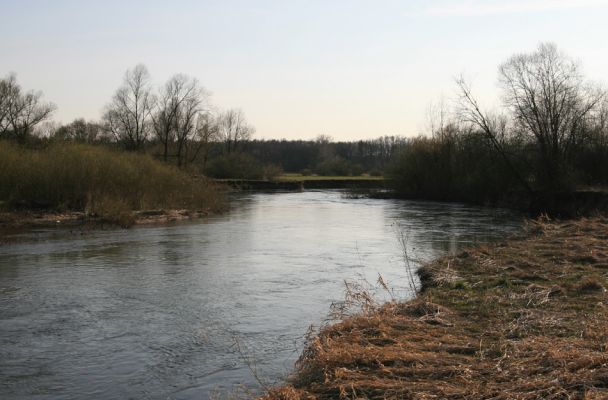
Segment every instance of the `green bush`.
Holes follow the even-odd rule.
[[[274,164],[268,164],[263,167],[262,172],[263,170],[263,178],[266,180],[272,180],[277,177],[283,174],[284,171],[281,167]]]
[[[243,179],[258,180],[264,178],[264,166],[252,156],[244,153],[233,153],[220,156],[210,161],[205,172],[207,176],[219,179]]]
[[[335,157],[327,159],[321,162],[316,166],[315,171],[318,175],[327,176],[340,176],[359,175],[363,173],[363,169],[359,166],[339,156],[335,156]]]

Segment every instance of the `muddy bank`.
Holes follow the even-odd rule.
[[[381,179],[355,177],[351,179],[347,178],[335,179],[328,178],[316,177],[313,179],[289,180],[250,180],[232,179],[216,180],[216,182],[232,187],[238,190],[247,190],[251,191],[262,190],[281,190],[296,191],[307,190],[330,189],[380,189],[385,187],[385,181]]]
[[[133,212],[127,220],[128,224],[123,225],[116,221],[78,211],[53,212],[33,211],[7,212],[0,213],[0,238],[6,234],[17,232],[33,228],[55,227],[84,228],[123,227],[129,227],[133,225],[160,224],[193,219],[203,218],[208,216],[213,213],[208,210],[146,210]]]
[[[547,221],[531,223],[527,237],[489,246],[482,246],[453,257],[442,258],[422,268],[419,273],[423,288],[418,297],[408,303],[391,302],[325,328],[309,342],[293,374],[285,386],[271,390],[263,399],[489,399],[608,399],[608,218],[593,218],[562,222]]]

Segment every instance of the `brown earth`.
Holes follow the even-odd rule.
[[[149,210],[145,211],[134,211],[127,220],[124,226],[116,221],[89,215],[84,212],[77,211],[55,212],[38,212],[34,211],[20,212],[10,212],[0,213],[0,239],[5,235],[15,232],[25,231],[25,230],[38,227],[81,227],[92,228],[108,226],[117,226],[128,227],[136,225],[162,224],[179,221],[202,218],[209,216],[211,212],[207,210]]]
[[[418,271],[424,288],[417,298],[406,303],[394,302],[375,307],[323,329],[309,341],[289,381],[284,386],[268,390],[262,400],[321,399],[608,399],[608,219],[598,217],[573,221],[537,221],[530,224],[526,237],[499,244],[477,247],[454,257],[441,258]]]

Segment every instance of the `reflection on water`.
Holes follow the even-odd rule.
[[[203,221],[166,226],[80,233],[45,229],[24,234],[22,239],[0,247],[0,399],[155,398],[194,399],[207,398],[213,390],[228,390],[239,384],[257,387],[234,343],[236,337],[250,359],[254,359],[260,376],[273,381],[285,376],[301,350],[302,338],[309,325],[322,323],[330,304],[342,298],[344,279],[363,278],[373,282],[380,273],[403,298],[409,296],[396,229],[406,232],[410,256],[425,260],[455,251],[476,242],[502,238],[520,230],[521,216],[507,211],[437,203],[380,200],[345,199],[335,191],[313,191],[300,193],[251,194],[236,198],[231,213]]]

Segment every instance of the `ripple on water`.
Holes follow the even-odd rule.
[[[271,382],[283,378],[299,355],[308,326],[322,324],[332,302],[343,299],[344,280],[359,279],[374,283],[380,273],[398,296],[409,296],[396,230],[401,228],[407,233],[410,256],[427,259],[455,251],[476,242],[503,238],[519,231],[522,217],[508,211],[441,203],[345,198],[337,191],[312,191],[299,193],[249,194],[235,197],[232,212],[203,221],[125,230],[92,231],[80,236],[67,231],[40,230],[20,236],[19,241],[0,246],[0,399],[65,399],[96,398],[205,399],[214,389],[227,390],[239,384],[256,389],[258,385],[246,364],[254,362],[260,377]]]

